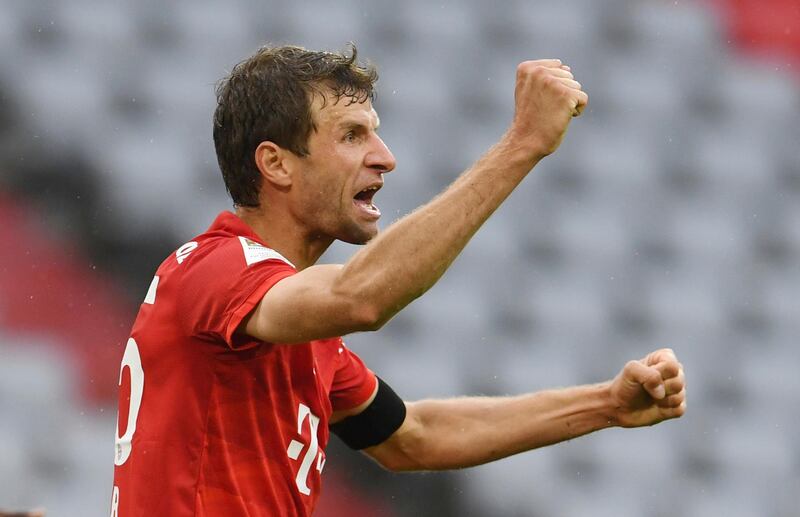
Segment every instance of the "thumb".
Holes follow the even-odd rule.
[[[653,399],[659,400],[665,397],[665,389],[660,372],[656,368],[650,367],[638,361],[632,360],[625,365],[624,372],[624,378],[629,382],[634,382],[641,385]]]

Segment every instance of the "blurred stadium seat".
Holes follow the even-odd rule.
[[[614,374],[624,361],[665,345],[676,349],[688,375],[690,409],[683,420],[648,430],[611,431],[464,472],[421,477],[380,474],[369,463],[346,463],[352,470],[336,474],[329,501],[371,490],[387,502],[382,515],[435,515],[604,516],[797,516],[794,496],[800,487],[798,336],[800,332],[800,74],[800,15],[794,0],[713,3],[659,0],[460,2],[214,2],[43,1],[7,0],[0,8],[0,212],[2,225],[51,246],[31,259],[29,241],[9,232],[0,267],[0,507],[47,506],[51,516],[105,515],[111,484],[116,378],[123,340],[153,271],[164,255],[208,225],[216,211],[229,207],[216,167],[211,136],[214,84],[240,59],[265,41],[338,49],[351,39],[381,71],[377,101],[384,136],[400,164],[378,198],[388,223],[431,197],[500,135],[511,115],[514,68],[521,59],[554,56],[569,62],[592,98],[558,153],[545,161],[480,233],[438,285],[377,334],[351,336],[347,342],[406,398],[506,393],[601,380]],[[49,328],[43,316],[68,303],[81,304],[80,331]],[[757,60],[736,54],[729,40],[743,44],[756,33],[760,57],[773,39],[784,53]],[[68,263],[80,271],[80,281],[57,283],[40,271]],[[784,39],[764,29],[777,13],[787,31]],[[337,244],[325,259],[346,259],[351,249]],[[121,306],[102,312],[86,307],[112,299]],[[17,214],[20,205],[35,222],[23,227]],[[52,303],[23,299],[34,292]]]

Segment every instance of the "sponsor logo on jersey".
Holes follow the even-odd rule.
[[[287,259],[279,253],[271,249],[266,247],[259,243],[245,237],[240,236],[239,239],[243,248],[245,258],[248,266],[258,262],[270,259],[277,259],[282,261],[293,267],[295,266]]]

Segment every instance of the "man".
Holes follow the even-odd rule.
[[[375,70],[357,64],[355,47],[350,55],[315,52],[295,47],[264,48],[236,67],[218,89],[213,135],[221,170],[237,213],[222,212],[206,232],[183,245],[158,268],[137,318],[122,361],[120,411],[116,442],[112,516],[223,516],[310,515],[319,494],[329,428],[353,448],[362,450],[390,470],[450,469],[476,465],[615,425],[629,427],[649,425],[684,414],[685,402],[683,368],[669,349],[660,350],[627,364],[612,382],[505,398],[466,398],[405,403],[368,369],[339,337],[357,331],[374,331],[435,283],[481,225],[541,159],[556,150],[572,117],[579,115],[589,101],[567,66],[556,60],[525,61],[517,69],[514,119],[502,139],[438,197],[377,235],[380,212],[372,200],[396,161],[377,133],[379,119],[372,105]],[[345,265],[314,265],[335,239],[365,245]]]

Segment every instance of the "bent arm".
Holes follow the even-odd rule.
[[[446,400],[427,400],[407,404],[407,417],[400,429],[384,443],[364,451],[388,469],[396,471],[457,469],[483,464],[522,452],[557,443],[614,425],[612,404],[608,384],[544,391],[516,397],[476,397]]]
[[[428,290],[443,274],[477,231],[522,180],[536,162],[531,163],[508,142],[504,141],[495,146],[471,168],[464,173],[446,190],[427,204],[392,225],[372,242],[358,252],[345,264],[336,280],[336,286],[343,290],[352,290],[373,303],[375,324],[379,327],[405,306]]]
[[[395,223],[360,250],[345,264],[312,266],[275,284],[244,323],[245,332],[264,341],[286,343],[300,342],[380,328],[400,310],[429,289],[443,274],[474,234],[527,174],[533,165],[509,143],[499,143],[435,199]]]
[[[682,366],[671,349],[660,349],[637,361],[629,361],[614,379],[606,383],[543,391],[516,397],[490,398],[485,397],[444,400],[430,400],[407,404],[406,421],[387,441],[364,450],[386,468],[397,471],[454,469],[478,465],[529,450],[553,444],[612,426],[631,427],[651,426],[665,420],[682,416],[686,408],[685,379]]]
[[[277,283],[264,297],[258,308],[243,324],[247,334],[268,342],[292,343],[380,328],[399,311],[430,288],[443,274],[474,234],[542,158],[556,150],[573,115],[578,115],[589,99],[566,68],[557,59],[522,63],[517,70],[515,118],[510,128],[500,141],[441,194],[419,209],[398,221],[358,252],[343,266],[313,266]]]

